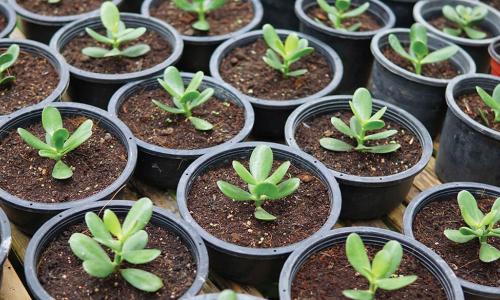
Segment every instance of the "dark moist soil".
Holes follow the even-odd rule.
[[[120,49],[126,49],[126,48],[140,43],[144,43],[150,46],[151,50],[144,55],[137,58],[116,57],[100,58],[92,58],[85,55],[80,51],[87,47],[100,47],[110,49],[109,46],[97,42],[83,31],[69,42],[61,51],[68,64],[83,70],[96,73],[117,74],[129,73],[142,71],[157,65],[163,62],[171,55],[172,51],[170,44],[158,33],[148,28],[146,33],[136,40],[122,44]],[[104,32],[99,33],[104,34]]]
[[[421,75],[426,77],[430,77],[440,79],[451,79],[461,74],[458,68],[452,64],[450,60],[446,60],[440,62],[428,64],[424,64],[422,67],[422,71]],[[393,63],[402,68],[413,73],[415,72],[415,69],[411,63],[407,60],[396,53],[390,46],[387,46],[382,49],[383,55]]]
[[[492,109],[484,103],[484,102],[476,92],[472,92],[458,97],[457,103],[461,110],[477,122],[496,131],[500,131],[500,122],[494,123],[495,115]],[[488,123],[485,122],[480,113],[480,111],[483,111]]]
[[[161,255],[152,262],[147,264],[135,265],[124,262],[123,267],[138,268],[153,273],[163,279],[164,287],[154,293],[142,292],[128,284],[117,272],[105,279],[93,278],[85,272],[82,266],[82,261],[74,255],[69,246],[68,241],[72,233],[79,232],[90,235],[84,224],[79,224],[71,226],[50,242],[40,257],[37,271],[40,282],[48,293],[56,299],[178,299],[190,287],[196,276],[196,264],[189,250],[178,236],[162,228],[152,225],[145,227],[150,237],[146,249],[157,249],[161,250]]]
[[[40,15],[55,16],[65,16],[76,15],[86,13],[91,11],[98,10],[103,1],[101,0],[84,0],[76,1],[72,0],[66,1],[62,0],[58,3],[51,4],[46,0],[17,0],[17,3],[21,6],[30,11]]]
[[[46,99],[56,88],[60,79],[58,73],[48,59],[44,56],[21,50],[17,60],[5,73],[17,77],[13,83],[0,87],[0,115],[6,115],[22,108],[36,104]],[[7,49],[1,47],[0,53],[4,53]]]
[[[55,180],[51,174],[55,161],[48,158],[40,157],[37,151],[26,144],[19,136],[15,130],[10,131],[0,141],[0,188],[17,197],[35,202],[50,203],[72,201],[85,198],[97,193],[113,183],[121,174],[127,164],[127,154],[126,150],[119,140],[99,126],[98,121],[94,119],[93,136],[79,147],[63,157],[63,161],[74,168],[74,173],[72,178],[64,180]],[[64,119],[64,127],[73,133],[79,125],[85,121],[85,117],[73,117]],[[25,128],[44,141],[44,132],[40,123]]]
[[[301,182],[297,192],[283,199],[275,201],[267,201],[262,205],[265,210],[277,217],[276,221],[259,221],[254,216],[255,207],[253,202],[234,201],[222,194],[215,183],[219,180],[223,180],[247,190],[247,186],[237,175],[228,160],[224,165],[206,171],[202,174],[195,178],[188,195],[187,204],[190,213],[199,225],[212,235],[222,240],[245,247],[260,248],[269,248],[280,247],[296,243],[308,237],[320,229],[326,221],[330,213],[331,209],[327,188],[319,179],[308,172],[292,165],[289,170],[284,180],[293,177],[299,178]],[[277,168],[282,162],[274,161],[273,170]],[[248,168],[248,161],[238,160],[243,164]]]
[[[442,30],[446,27],[455,29],[459,28],[455,24],[447,19],[443,16],[439,16],[429,19],[428,21],[430,24],[440,30]],[[487,34],[487,38],[491,37],[492,33],[485,27],[480,24],[472,27],[475,28],[473,29],[479,30]],[[467,38],[469,37],[462,31],[462,34],[461,33],[460,37]]]
[[[262,39],[258,39],[257,41],[232,50],[223,58],[219,67],[221,76],[226,81],[247,95],[258,98],[277,100],[287,100],[307,97],[320,91],[324,88],[332,81],[333,75],[329,64],[325,57],[316,51],[311,54],[304,57],[292,65],[291,69],[294,70],[306,68],[308,72],[302,76],[285,78],[281,72],[272,68],[265,63],[262,58],[267,50],[267,46]]]
[[[359,22],[361,23],[361,27],[355,32],[374,31],[380,29],[384,24],[380,24],[376,17],[374,17],[371,13],[367,11],[359,16],[352,18],[348,18],[343,21],[342,24],[345,28],[347,28]],[[320,7],[316,5],[309,8],[306,13],[312,19],[316,21],[318,20],[327,25],[335,29],[333,24],[329,19],[327,13],[320,8]]]
[[[418,213],[413,222],[413,233],[416,239],[430,248],[443,258],[454,271],[457,276],[471,282],[483,285],[496,287],[500,286],[500,260],[490,263],[484,263],[479,260],[479,241],[475,239],[463,244],[453,242],[445,237],[443,233],[445,229],[458,229],[463,226],[466,226],[462,219],[457,201],[457,192],[456,194],[442,198],[425,205]],[[485,214],[489,212],[496,198],[494,198],[484,195],[475,195],[479,207]],[[500,238],[488,238],[488,243],[500,249]]]
[[[4,15],[0,15],[0,32],[4,30],[6,27],[8,22],[6,17]]]
[[[356,272],[347,260],[345,253],[345,245],[334,245],[315,254],[308,258],[299,270],[292,283],[292,299],[312,299],[317,300],[348,299],[341,294],[343,290],[355,289],[368,290],[367,280]],[[434,276],[413,256],[405,252],[400,266],[396,274],[399,275],[417,275],[418,279],[410,285],[395,291],[385,291],[381,289],[377,290],[376,295],[376,299],[425,299],[430,300],[447,299],[445,292]],[[382,247],[378,246],[366,245],[371,260],[374,256]]]
[[[322,162],[329,168],[342,173],[359,176],[385,176],[400,173],[412,167],[420,160],[422,153],[422,149],[418,138],[410,131],[396,123],[385,119],[386,127],[381,130],[370,132],[370,134],[391,129],[395,129],[399,132],[390,138],[378,141],[372,141],[365,144],[368,145],[375,145],[388,144],[391,140],[401,144],[401,148],[394,152],[385,154],[361,153],[356,151],[344,152],[334,152],[321,147],[319,140],[324,137],[337,138],[355,146],[356,142],[352,139],[336,130],[330,121],[333,116],[340,118],[348,125],[352,114],[350,111],[338,111],[340,112],[331,113],[313,117],[299,124],[295,134],[295,138],[300,148],[305,152],[310,154]]]
[[[497,9],[498,10],[500,10],[500,0],[488,0],[484,1],[480,1],[483,2]]]
[[[231,102],[227,102],[222,99],[213,97],[204,104],[198,107],[193,110],[193,115],[208,121],[214,125],[213,129],[209,131],[204,131],[196,130],[194,126],[184,116],[171,114],[162,110],[152,103],[152,99],[157,100],[170,106],[174,106],[173,102],[164,89],[158,88],[151,90],[143,90],[127,99],[120,108],[119,113],[119,118],[125,122],[127,126],[131,129],[135,136],[146,142],[170,149],[198,149],[211,147],[225,142],[237,135],[244,125],[245,121],[245,113],[243,108]]]
[[[207,32],[196,30],[192,26],[198,19],[197,14],[184,11],[178,8],[173,1],[167,0],[162,0],[149,10],[152,16],[165,21],[171,25],[183,35],[192,36],[211,36],[222,35],[237,31],[251,22],[254,16],[254,10],[251,0],[229,0],[220,8],[206,14],[206,19],[210,26],[210,30]]]

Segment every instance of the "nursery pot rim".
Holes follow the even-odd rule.
[[[0,33],[0,37],[6,37],[13,31],[16,26],[16,13],[12,7],[13,6],[11,6],[5,2],[0,2],[0,9],[2,16],[3,14],[7,21],[7,23],[5,27]]]
[[[337,222],[340,214],[341,206],[341,195],[339,186],[335,178],[329,175],[328,169],[320,162],[309,155],[298,150],[285,145],[268,142],[243,142],[236,145],[232,145],[204,155],[194,161],[186,170],[181,177],[177,189],[177,200],[180,216],[188,222],[203,239],[209,245],[221,252],[242,258],[253,258],[257,257],[262,260],[271,260],[277,257],[288,255],[301,245],[308,243],[312,237],[324,234],[330,230]],[[308,163],[312,167],[325,176],[322,182],[331,193],[333,199],[330,199],[330,214],[319,230],[300,241],[296,243],[284,246],[271,248],[256,248],[240,246],[220,239],[207,232],[203,227],[198,224],[189,211],[187,206],[188,186],[194,172],[202,166],[204,169],[208,168],[202,165],[212,160],[220,154],[235,152],[235,150],[255,148],[258,145],[265,145],[269,146],[273,149],[292,154],[298,155]]]
[[[486,190],[495,194],[500,198],[500,188],[486,184],[471,182],[452,182],[435,186],[424,191],[412,200],[405,211],[403,218],[403,230],[404,234],[412,239],[415,239],[413,232],[413,222],[417,213],[430,202],[437,201],[433,198],[429,199],[430,197],[447,195],[455,192],[459,190],[470,189],[474,190],[476,192],[481,190],[485,191]],[[500,294],[500,287],[489,286],[477,284],[463,279],[457,276],[458,280],[466,293],[488,297],[498,297]]]
[[[488,48],[488,52],[489,52],[491,58],[495,60],[499,65],[500,63],[500,36],[497,36],[492,42]],[[498,52],[497,50],[498,48]]]
[[[90,196],[81,199],[64,202],[52,203],[44,203],[22,199],[0,188],[0,199],[2,199],[10,205],[21,209],[27,211],[48,214],[52,214],[84,204],[94,202],[105,197],[120,189],[129,179],[134,171],[137,159],[137,147],[132,134],[123,122],[112,116],[105,111],[96,107],[84,104],[72,102],[54,102],[49,106],[70,110],[69,114],[81,111],[86,111],[92,114],[92,118],[101,120],[105,119],[116,126],[123,135],[123,139],[115,134],[113,134],[120,142],[127,152],[127,163],[121,173],[115,181],[98,192]],[[13,126],[10,124],[19,118],[26,117],[27,120],[33,120],[38,117],[29,115],[36,114],[41,118],[42,106],[33,106],[28,109],[17,112],[8,116],[0,122],[0,129],[4,129],[7,126]],[[68,113],[62,112],[63,115]],[[9,130],[15,129],[11,127]]]
[[[190,44],[215,45],[233,37],[235,37],[245,33],[251,30],[260,24],[262,20],[263,16],[263,8],[261,2],[258,0],[250,0],[253,6],[254,10],[254,16],[250,22],[246,25],[239,29],[235,31],[220,35],[206,36],[194,36],[179,34],[184,41]],[[150,11],[153,2],[159,0],[144,0],[141,6],[141,15],[156,18],[151,16]],[[165,20],[157,19],[162,22],[167,23]]]
[[[219,81],[209,76],[204,76],[202,82],[207,82],[212,85],[216,85],[234,95],[233,99],[237,103],[241,105],[245,112],[245,121],[244,125],[236,135],[230,139],[218,145],[205,148],[193,149],[178,149],[162,147],[142,140],[134,135],[134,138],[139,148],[144,151],[161,157],[178,158],[196,158],[204,154],[212,152],[229,145],[234,145],[244,140],[250,133],[254,124],[254,111],[251,105],[242,94],[235,88],[224,82]],[[108,105],[108,112],[115,117],[119,119],[118,112],[123,103],[127,99],[123,99],[124,94],[145,82],[152,81],[156,82],[157,78],[162,78],[162,76],[151,78],[129,83],[120,88],[112,97]],[[183,79],[192,79],[195,73],[180,72]]]
[[[36,267],[38,263],[35,259],[35,254],[44,236],[54,233],[49,231],[61,221],[81,215],[83,222],[84,211],[90,211],[94,208],[105,207],[131,207],[136,201],[124,200],[102,200],[93,203],[89,203],[83,206],[73,208],[59,213],[50,219],[41,226],[32,237],[26,250],[24,262],[24,270],[29,289],[31,290],[35,297],[44,297],[40,299],[48,299],[52,297],[45,291],[38,278]],[[194,247],[188,247],[194,261],[196,261],[197,267],[196,275],[190,287],[181,297],[192,296],[196,295],[201,289],[208,276],[208,253],[203,241],[193,228],[183,220],[174,215],[173,213],[155,205],[153,207],[153,216],[156,214],[164,217],[177,224],[187,235],[192,240]],[[165,226],[161,228],[169,229],[171,233],[177,230],[172,230],[171,226]]]
[[[137,80],[151,76],[162,71],[169,66],[174,64],[180,57],[182,53],[184,45],[180,36],[176,30],[170,25],[153,18],[148,18],[139,14],[127,13],[120,13],[120,18],[124,23],[131,22],[137,22],[149,30],[153,31],[162,36],[165,41],[170,44],[172,51],[170,55],[162,62],[144,70],[127,73],[112,74],[91,72],[76,67],[66,62],[68,69],[73,76],[97,83],[118,83],[129,82],[132,80]],[[69,36],[71,41],[77,34],[83,32],[85,28],[97,24],[98,29],[102,27],[100,16],[95,15],[88,18],[83,18],[67,24],[58,30],[54,35],[50,41],[50,49],[61,54],[61,50],[67,43],[63,45],[61,40]],[[174,39],[172,44],[165,35],[166,31]],[[71,29],[75,29],[78,33],[74,33]],[[162,28],[165,32],[162,32],[159,28]]]
[[[0,208],[0,239],[1,237],[0,246],[0,266],[2,266],[6,260],[8,256],[10,249],[12,241],[11,231],[10,224],[9,220],[3,209]]]
[[[398,115],[402,116],[410,122],[415,125],[416,129],[407,128],[419,139],[422,149],[422,153],[418,162],[410,168],[402,172],[390,175],[382,176],[360,176],[343,173],[330,169],[329,170],[340,183],[357,186],[363,186],[367,184],[375,186],[388,186],[396,184],[414,176],[421,172],[426,166],[432,156],[433,148],[433,142],[428,132],[422,123],[412,115],[404,110],[394,105],[377,99],[373,99],[374,108],[386,106],[388,111],[393,111]],[[302,105],[295,109],[290,115],[285,125],[285,141],[289,146],[303,151],[298,144],[295,138],[295,134],[298,123],[298,119],[302,117],[302,114],[307,114],[318,105],[325,104],[335,105],[341,103],[346,103],[352,99],[353,95],[337,95],[320,98]],[[327,111],[337,111],[342,109],[337,108]],[[395,118],[388,118],[386,114],[386,119],[392,120]],[[313,117],[318,115],[312,115],[307,118]],[[324,111],[319,113],[323,115]],[[395,122],[401,124],[400,122],[394,121]]]
[[[382,52],[379,45],[380,41],[387,36],[387,37],[391,34],[399,34],[397,33],[409,34],[410,29],[404,28],[393,28],[380,32],[374,36],[371,42],[370,47],[372,53],[377,62],[381,64],[386,69],[397,76],[399,76],[411,81],[418,83],[432,86],[443,87],[447,85],[452,79],[442,79],[418,75],[403,68],[390,61]],[[467,65],[464,66],[464,69],[470,69],[464,74],[472,74],[476,72],[476,66],[471,56],[462,48],[458,46],[459,49],[454,56],[458,55],[462,56],[467,61]],[[433,40],[450,46],[455,44],[429,32],[427,35],[430,42]],[[452,56],[449,60],[453,58]]]
[[[343,64],[339,56],[335,50],[323,42],[309,35],[299,32],[281,29],[277,29],[276,32],[281,38],[295,32],[300,38],[304,38],[308,40],[310,46],[316,49],[322,49],[322,54],[328,62],[330,66],[330,71],[333,71],[333,76],[329,84],[319,91],[311,95],[295,99],[281,100],[266,99],[253,97],[246,94],[240,91],[250,102],[253,105],[267,109],[282,109],[293,108],[304,103],[329,94],[337,88],[343,76]],[[222,77],[219,70],[220,64],[225,55],[238,46],[252,43],[262,36],[263,31],[260,29],[247,32],[239,36],[230,38],[218,46],[211,56],[209,64],[210,73],[214,78],[223,82],[227,83]]]

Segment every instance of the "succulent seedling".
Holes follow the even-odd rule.
[[[335,5],[331,5],[325,0],[316,0],[321,9],[327,13],[329,19],[333,25],[337,29],[351,31],[356,31],[361,27],[362,23],[358,22],[346,28],[343,24],[343,22],[346,18],[350,18],[359,16],[369,9],[370,4],[367,2],[353,9],[349,10],[351,7],[351,0],[336,0]]]
[[[498,84],[495,88],[492,95],[489,95],[485,90],[478,86],[476,86],[476,90],[481,99],[483,100],[484,104],[491,108],[495,116],[494,121],[496,123],[500,122],[500,84]],[[482,110],[478,110],[480,115],[488,126],[490,125],[488,119],[486,118],[486,114],[487,113]]]
[[[232,290],[227,289],[223,291],[219,294],[217,300],[238,300],[238,297],[236,293]]]
[[[282,181],[286,175],[290,165],[289,160],[283,163],[269,176],[272,169],[273,161],[273,153],[270,147],[266,145],[258,145],[252,152],[249,164],[250,172],[239,161],[233,161],[232,165],[237,174],[248,186],[249,192],[224,181],[217,181],[218,187],[224,195],[236,201],[254,201],[255,207],[254,218],[265,221],[272,221],[277,218],[266,211],[261,205],[266,201],[270,201],[282,199],[292,194],[298,189],[301,181],[297,178],[292,178]]]
[[[15,80],[15,76],[9,75],[4,73],[7,71],[8,67],[9,68],[15,63],[19,55],[20,49],[20,47],[16,44],[12,44],[7,50],[7,51],[0,55],[0,86],[8,84],[14,81]]]
[[[48,0],[48,3],[51,4],[59,3],[61,0]]]
[[[453,36],[460,36],[464,32],[471,39],[484,39],[487,35],[487,34],[479,30],[472,28],[484,19],[488,13],[488,9],[483,5],[478,5],[473,8],[462,5],[458,5],[454,7],[446,5],[442,7],[442,12],[446,19],[447,19],[455,24],[457,28],[452,28],[446,27],[442,30],[446,33]]]
[[[185,11],[195,13],[199,16],[196,22],[192,24],[192,28],[202,31],[209,31],[210,29],[209,23],[206,20],[206,14],[221,7],[225,4],[226,0],[174,0],[176,6]]]

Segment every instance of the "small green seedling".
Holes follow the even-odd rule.
[[[488,9],[484,5],[479,5],[473,8],[460,5],[453,7],[449,5],[445,5],[442,9],[442,12],[446,19],[447,19],[454,23],[458,28],[452,28],[446,27],[442,30],[446,33],[453,36],[460,36],[464,32],[469,38],[474,39],[484,39],[487,35],[483,32],[479,30],[473,28],[473,26],[477,24],[483,20],[488,13]]]
[[[495,261],[500,258],[500,251],[492,245],[488,244],[487,239],[490,237],[500,238],[500,228],[494,226],[500,221],[500,197],[496,199],[489,213],[485,215],[482,212],[478,207],[477,202],[473,195],[469,192],[463,189],[458,195],[458,203],[463,220],[468,226],[461,227],[457,230],[453,229],[447,229],[444,231],[444,235],[453,242],[460,243],[466,243],[475,238],[478,238],[480,244],[479,257],[481,261],[487,263]]]
[[[160,255],[162,251],[155,249],[144,249],[148,242],[148,233],[143,229],[149,222],[152,215],[153,205],[150,199],[142,198],[135,203],[126,216],[122,226],[117,216],[113,211],[106,209],[102,219],[93,212],[86,212],[85,221],[92,237],[81,233],[73,233],[68,242],[73,253],[83,261],[83,269],[92,277],[105,278],[118,271],[125,280],[136,288],[146,292],[155,292],[164,286],[161,278],[149,272],[134,268],[120,268],[121,264],[125,261],[134,265],[150,263]],[[114,255],[112,262],[107,252],[100,246],[102,245],[108,248],[108,252]]]
[[[367,2],[351,10],[349,10],[351,6],[351,0],[339,0],[335,1],[335,5],[331,5],[325,0],[316,0],[321,9],[327,13],[329,19],[333,25],[337,29],[351,31],[356,31],[361,27],[362,23],[358,22],[346,28],[343,24],[343,22],[346,18],[350,18],[359,16],[369,9],[370,4]]]
[[[0,55],[0,86],[5,85],[11,83],[15,80],[15,76],[7,75],[6,76],[5,71],[13,65],[16,61],[19,55],[20,49],[20,47],[16,44],[12,44],[7,50],[7,51]]]
[[[258,145],[252,152],[249,164],[250,172],[239,161],[233,161],[232,165],[237,174],[244,182],[248,184],[248,192],[236,186],[224,181],[218,181],[217,184],[222,193],[233,200],[240,201],[254,201],[256,209],[254,215],[256,219],[267,221],[272,221],[277,218],[266,211],[262,206],[265,201],[272,200],[278,200],[286,197],[297,191],[301,181],[297,178],[291,178],[281,182],[286,175],[290,165],[289,161],[282,163],[270,177],[273,161],[273,153],[270,147],[266,145]]]
[[[70,178],[73,174],[72,168],[65,164],[62,160],[64,156],[78,147],[90,138],[92,134],[93,120],[85,120],[71,135],[68,130],[64,128],[61,115],[57,108],[50,106],[46,106],[42,112],[42,125],[45,131],[45,143],[31,133],[23,128],[18,128],[17,131],[21,138],[30,146],[35,149],[39,150],[39,156],[49,158],[56,161],[52,171],[52,177],[61,180]]]
[[[372,98],[368,90],[364,88],[358,88],[353,95],[353,100],[349,102],[353,115],[350,120],[350,126],[346,125],[342,120],[336,117],[331,117],[331,123],[337,130],[343,134],[356,139],[357,143],[356,147],[341,140],[333,138],[323,138],[319,140],[322,147],[332,151],[345,152],[353,150],[363,152],[378,153],[380,154],[393,152],[400,148],[400,144],[393,142],[384,145],[370,146],[365,145],[366,141],[371,141],[385,139],[396,134],[398,130],[389,130],[367,135],[368,131],[383,129],[386,123],[381,119],[388,108],[384,107],[372,116]]]
[[[48,3],[51,4],[59,3],[61,0],[48,0]]]
[[[135,58],[144,55],[150,51],[150,46],[145,44],[137,44],[120,51],[120,47],[123,43],[136,40],[146,32],[146,27],[133,28],[126,28],[125,24],[120,19],[120,13],[116,5],[109,1],[102,3],[100,10],[101,21],[107,32],[106,36],[100,34],[89,27],[85,28],[87,34],[98,42],[112,46],[111,50],[99,47],[87,47],[82,50],[82,53],[93,58],[99,58],[121,56],[132,58]]]
[[[201,71],[197,72],[187,87],[185,88],[181,75],[176,67],[170,66],[164,72],[163,79],[158,79],[158,81],[163,88],[171,95],[175,107],[168,106],[163,103],[156,100],[151,100],[155,105],[165,111],[174,114],[184,115],[193,125],[197,130],[204,131],[212,130],[213,125],[209,122],[200,118],[195,117],[191,114],[193,109],[203,104],[211,98],[214,93],[213,88],[208,88],[200,92],[197,90],[202,82],[204,75]]]
[[[272,25],[267,24],[263,26],[263,33],[264,39],[269,49],[267,49],[266,54],[263,58],[264,62],[274,69],[278,70],[286,77],[293,77],[300,76],[307,73],[307,69],[302,69],[291,71],[290,70],[291,65],[299,60],[303,57],[310,54],[314,51],[314,48],[308,46],[308,41],[305,39],[300,39],[296,33],[289,34],[283,45],[283,43]]]
[[[362,300],[370,300],[374,299],[378,288],[389,291],[400,289],[409,285],[417,280],[417,276],[413,275],[405,276],[398,276],[396,273],[400,265],[403,255],[403,249],[399,242],[392,240],[388,242],[384,245],[383,249],[376,253],[371,264],[368,256],[367,251],[362,240],[359,235],[355,233],[351,233],[346,240],[346,255],[350,264],[357,272],[368,280],[369,284],[369,290],[344,290],[343,295],[351,299]]]
[[[234,291],[230,290],[225,290],[221,292],[218,297],[217,300],[238,300],[237,294]]]
[[[193,28],[202,31],[209,31],[210,29],[209,23],[206,20],[206,14],[221,7],[225,4],[226,0],[174,0],[176,6],[185,11],[190,12],[197,13],[199,19],[194,23],[192,25]]]
[[[498,84],[495,88],[492,95],[489,95],[485,90],[478,86],[476,86],[476,90],[478,94],[485,104],[486,105],[491,108],[495,116],[494,121],[496,123],[500,122],[500,84]],[[486,119],[486,114],[483,110],[479,110],[479,113],[482,117],[488,127],[490,125],[487,118]]]
[[[451,45],[430,53],[429,54],[427,31],[423,25],[416,23],[412,25],[410,32],[410,42],[409,53],[404,49],[396,35],[390,33],[388,40],[391,47],[397,54],[411,62],[415,69],[415,74],[421,75],[422,71],[422,66],[426,64],[434,63],[446,60],[453,56],[460,49],[455,45]]]

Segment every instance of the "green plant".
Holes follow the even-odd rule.
[[[356,147],[341,140],[333,138],[323,138],[319,141],[321,146],[329,150],[340,152],[344,152],[353,150],[362,152],[381,153],[386,153],[393,152],[400,148],[400,144],[393,142],[384,145],[370,146],[365,145],[366,141],[371,141],[385,139],[396,134],[398,130],[389,130],[367,135],[368,130],[369,131],[382,129],[385,125],[385,121],[381,120],[388,107],[384,107],[372,116],[372,98],[368,90],[364,88],[358,88],[354,93],[352,101],[348,101],[353,114],[350,120],[350,126],[346,125],[342,120],[336,117],[331,117],[331,123],[337,130],[343,134],[356,139],[357,143]]]
[[[368,280],[369,284],[369,290],[344,290],[343,295],[351,299],[362,300],[369,300],[373,299],[378,288],[389,291],[397,290],[411,284],[417,280],[417,276],[413,275],[405,276],[399,276],[394,273],[399,269],[403,254],[402,246],[399,242],[392,240],[386,243],[382,250],[378,251],[374,257],[371,263],[368,256],[367,251],[362,240],[359,235],[355,233],[351,233],[347,238],[346,243],[346,255],[350,264],[357,272]]]
[[[409,53],[404,49],[396,35],[392,34],[389,35],[388,40],[391,47],[397,54],[411,62],[415,69],[415,73],[419,75],[422,73],[422,65],[427,64],[434,63],[446,60],[453,56],[460,49],[455,45],[451,45],[429,53],[427,31],[423,25],[416,23],[412,25],[410,32],[410,40]]]
[[[142,43],[131,46],[121,51],[120,47],[123,43],[136,40],[146,32],[146,27],[133,28],[126,28],[125,24],[120,19],[120,13],[116,5],[109,1],[108,1],[101,4],[100,13],[101,21],[107,32],[105,36],[98,33],[89,27],[85,28],[86,33],[98,42],[112,46],[111,50],[99,47],[87,47],[82,50],[83,54],[93,58],[97,58],[121,56],[132,58],[142,56],[150,51],[150,46]]]
[[[196,13],[198,14],[198,20],[192,24],[192,27],[198,30],[203,31],[208,31],[210,28],[209,24],[206,20],[205,15],[211,11],[215,10],[221,7],[225,4],[226,0],[190,0],[192,1],[184,0],[173,0],[176,6],[185,11]]]
[[[119,219],[113,211],[106,209],[102,219],[93,212],[86,212],[85,221],[92,237],[81,233],[73,233],[68,242],[73,253],[83,261],[83,268],[89,275],[99,278],[105,278],[118,271],[125,280],[137,289],[148,292],[155,292],[164,286],[161,278],[149,272],[134,268],[119,268],[124,261],[135,265],[149,263],[160,255],[162,251],[155,249],[144,249],[148,242],[148,234],[143,229],[151,219],[153,207],[151,200],[147,198],[142,198],[133,205],[121,225]],[[112,261],[101,245],[107,247],[109,252],[114,256]]]
[[[454,23],[458,28],[452,28],[446,27],[442,30],[446,33],[455,36],[460,36],[464,32],[469,38],[474,39],[484,39],[487,35],[483,32],[479,30],[473,28],[473,26],[480,22],[485,18],[488,13],[488,9],[483,5],[478,5],[473,8],[460,5],[453,7],[449,5],[445,5],[442,9],[442,12],[446,19],[447,19]]]
[[[473,195],[469,191],[463,190],[459,192],[457,199],[463,220],[468,226],[461,227],[457,230],[453,229],[447,229],[444,231],[444,235],[453,242],[460,243],[466,243],[475,238],[479,240],[480,245],[479,256],[480,260],[484,262],[492,262],[500,258],[500,250],[496,249],[493,245],[488,244],[487,239],[490,237],[500,238],[500,228],[494,226],[500,221],[500,197],[495,200],[490,212],[485,215],[482,212],[478,207],[477,202]]]
[[[248,186],[249,192],[224,181],[217,181],[218,187],[224,195],[237,201],[254,201],[255,207],[254,217],[264,221],[272,221],[277,218],[266,211],[262,206],[265,201],[272,200],[278,200],[288,196],[295,192],[298,188],[301,181],[297,178],[291,178],[281,182],[286,175],[290,165],[289,160],[283,163],[269,176],[272,169],[273,161],[273,153],[270,147],[266,145],[258,145],[252,152],[249,163],[250,172],[239,161],[233,161],[232,165],[237,174]]]
[[[12,44],[7,50],[7,51],[0,55],[0,85],[4,85],[12,82],[15,80],[15,76],[9,75],[4,75],[5,71],[15,63],[19,55],[20,49],[18,45],[16,44]]]
[[[230,290],[227,289],[227,290],[222,291],[219,295],[217,299],[218,300],[238,300],[237,294],[234,291]]]
[[[58,3],[62,0],[48,0],[48,3],[53,4]]]
[[[494,121],[495,123],[500,122],[500,84],[498,84],[495,88],[492,95],[489,95],[485,90],[478,86],[476,86],[476,90],[478,94],[485,104],[486,105],[491,108],[495,116]],[[480,109],[479,108],[479,112],[486,124],[489,126],[489,123],[487,118],[486,117],[486,113]]]
[[[85,120],[71,135],[68,130],[64,128],[61,115],[57,108],[50,106],[46,106],[42,112],[42,125],[45,131],[45,143],[31,133],[23,128],[18,128],[17,131],[21,138],[31,147],[38,150],[39,156],[49,158],[56,161],[52,171],[52,177],[59,180],[71,178],[73,174],[72,168],[65,164],[62,160],[64,156],[78,147],[90,138],[92,134],[93,120]]]
[[[316,0],[321,9],[327,13],[329,19],[333,25],[337,29],[351,31],[356,31],[361,27],[362,23],[358,22],[346,28],[343,24],[343,21],[347,18],[357,17],[362,14],[369,9],[370,4],[367,2],[351,10],[348,9],[351,7],[351,0],[335,0],[335,6],[331,5],[325,0]]]
[[[195,108],[203,104],[211,98],[214,93],[213,88],[208,88],[200,92],[197,90],[202,82],[204,75],[201,71],[197,72],[193,77],[191,81],[185,89],[183,80],[177,68],[170,66],[164,72],[163,79],[158,79],[158,81],[163,88],[171,95],[175,107],[168,106],[156,100],[151,100],[155,105],[161,109],[170,113],[175,114],[184,115],[193,125],[198,130],[205,131],[213,129],[213,125],[207,121],[193,116],[191,111]]]
[[[266,54],[263,58],[264,62],[274,69],[279,70],[286,77],[292,76],[293,77],[300,76],[306,73],[308,69],[302,69],[291,71],[290,70],[291,65],[299,60],[303,57],[312,53],[314,49],[308,46],[308,41],[305,39],[300,39],[296,33],[292,33],[287,36],[284,45],[283,43],[272,25],[267,24],[263,26],[263,37],[269,49],[267,49]]]

